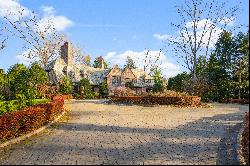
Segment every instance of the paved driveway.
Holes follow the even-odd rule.
[[[242,114],[248,110],[248,106],[230,105],[216,104],[215,108],[172,108],[167,106],[151,107],[136,106],[114,105],[97,101],[74,101],[65,105],[70,110],[70,120],[56,124],[48,130],[36,136],[6,148],[0,150],[0,163],[3,164],[226,164],[232,163],[237,164],[235,150],[236,138],[242,119]],[[232,141],[231,145],[228,141]]]

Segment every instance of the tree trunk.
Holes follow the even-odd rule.
[[[241,82],[241,59],[240,61],[239,74],[239,86],[238,95],[238,99],[241,99],[241,85],[242,87]]]

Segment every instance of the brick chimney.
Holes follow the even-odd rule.
[[[104,69],[105,67],[104,62],[104,58],[103,60],[102,56],[99,56],[97,59],[98,63],[97,64],[97,68],[99,68]]]
[[[66,42],[65,41],[64,45],[61,46],[61,57],[69,67],[70,66],[73,64],[73,51],[70,43]]]

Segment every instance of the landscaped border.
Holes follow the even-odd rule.
[[[2,148],[12,144],[14,144],[30,137],[36,134],[37,134],[42,131],[49,127],[60,119],[65,113],[65,111],[63,111],[61,115],[58,116],[55,120],[44,126],[40,128],[25,135],[15,138],[12,139],[1,144],[0,143],[0,148]]]
[[[244,127],[241,127],[241,128],[238,134],[237,139],[237,158],[240,163],[240,165],[246,165],[246,162],[245,164],[244,158],[242,152],[242,144],[241,146],[242,135]]]
[[[113,102],[118,103],[123,102],[121,103],[139,104],[151,104],[166,105],[170,105],[187,106],[196,107],[201,105],[201,98],[197,96],[183,96],[169,97],[145,96],[123,96],[119,97],[115,96],[112,96],[110,97]]]
[[[54,101],[45,104],[41,104],[34,106],[26,108],[26,109],[14,112],[7,113],[3,115],[0,116],[0,141],[5,142],[0,146],[8,146],[5,144],[10,144],[5,141],[12,140],[9,142],[15,142],[17,141],[25,138],[38,132],[33,130],[38,130],[39,133],[43,128],[42,126],[46,125],[52,121],[53,123],[57,117],[59,117],[63,114],[63,110],[64,100],[62,97],[57,97],[52,100]],[[20,137],[21,138],[16,138],[16,137]],[[24,135],[27,134],[27,136]],[[12,139],[15,138],[17,139]]]
[[[241,163],[241,164],[245,165],[249,165],[249,157],[248,159],[249,155],[249,112],[245,112],[243,124],[243,128],[241,129],[240,134],[238,140],[239,138],[239,147],[238,149],[239,159]]]

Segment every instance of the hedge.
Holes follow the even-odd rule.
[[[28,107],[22,110],[14,112],[10,112],[0,116],[0,142],[16,137],[37,129],[48,123],[50,121],[55,120],[53,119],[63,112],[63,107],[64,101],[62,98],[59,98],[55,99],[51,102],[44,104],[39,104],[34,106]]]
[[[71,99],[75,98],[71,95],[63,95],[49,94],[45,94],[45,97],[52,100],[57,98],[61,98],[65,100]]]
[[[242,151],[244,159],[246,163],[246,165],[249,165],[249,114],[250,113],[246,112],[244,118],[244,130],[243,130],[241,143],[242,147]]]
[[[166,105],[170,105],[189,106],[194,106],[192,107],[200,106],[201,104],[201,98],[197,96],[187,96],[165,97],[147,96],[136,96],[118,97],[112,96],[111,99],[114,102],[122,102],[136,104],[153,104]]]
[[[232,103],[245,104],[249,104],[249,99],[227,99],[222,102],[224,103]]]

